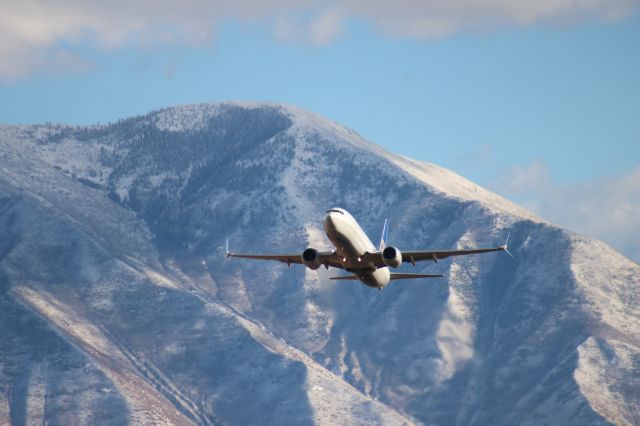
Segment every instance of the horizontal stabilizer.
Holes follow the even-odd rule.
[[[391,280],[406,279],[427,278],[441,278],[445,276],[441,274],[422,274],[400,273],[391,273],[391,277],[390,278]]]
[[[406,279],[429,278],[441,278],[445,275],[437,274],[423,274],[401,273],[391,273],[390,280]],[[359,280],[359,277],[356,275],[349,275],[347,276],[341,276],[331,277],[330,280]]]
[[[359,277],[355,275],[349,275],[347,276],[339,276],[328,278],[331,280],[359,280]]]

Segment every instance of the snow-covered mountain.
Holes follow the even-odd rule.
[[[296,108],[269,104],[225,103],[179,106],[106,125],[79,127],[55,125],[0,127],[0,424],[420,424],[456,425],[571,424],[640,424],[640,266],[603,244],[556,227],[445,169],[394,155],[370,143],[351,130]],[[305,247],[330,248],[320,226],[325,209],[334,206],[347,208],[375,240],[386,217],[391,219],[390,242],[402,249],[450,248],[501,243],[509,231],[514,259],[500,252],[401,268],[405,270],[445,273],[446,279],[392,283],[380,293],[354,282],[328,281],[336,272],[233,259],[222,265],[223,243],[228,236],[235,251],[302,252]]]

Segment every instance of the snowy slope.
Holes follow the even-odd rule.
[[[0,126],[0,324],[0,423],[94,423],[241,424],[249,423],[384,424],[640,424],[640,309],[640,267],[601,243],[561,230],[508,201],[443,168],[392,154],[365,140],[353,131],[298,108],[273,104],[232,103],[177,106],[104,126]],[[374,240],[385,217],[391,218],[391,243],[405,249],[496,245],[511,231],[513,258],[497,253],[401,269],[445,273],[445,280],[393,284],[380,293],[354,283],[327,281],[336,272],[238,260],[222,265],[221,256],[226,236],[237,251],[302,252],[305,247],[331,248],[320,227],[324,211],[335,204],[351,211]]]

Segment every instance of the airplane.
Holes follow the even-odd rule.
[[[370,287],[381,289],[394,280],[426,278],[441,278],[443,274],[416,274],[391,272],[389,268],[398,268],[404,261],[414,265],[419,261],[437,261],[449,257],[499,251],[504,251],[511,256],[507,246],[509,234],[504,245],[488,248],[453,250],[438,250],[402,252],[394,246],[387,245],[388,233],[388,220],[385,220],[380,243],[377,250],[353,216],[344,209],[335,207],[328,210],[323,223],[325,233],[336,249],[328,252],[320,252],[313,248],[307,248],[300,254],[273,255],[269,254],[244,254],[230,252],[228,237],[225,248],[225,262],[231,257],[251,259],[279,261],[288,264],[302,264],[312,270],[316,270],[322,266],[343,269],[353,275],[331,277],[330,280],[357,280]]]

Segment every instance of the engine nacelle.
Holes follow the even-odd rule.
[[[400,251],[396,248],[392,246],[388,246],[383,250],[382,255],[382,260],[385,265],[395,268],[398,268],[402,263],[402,255]]]
[[[312,270],[317,270],[321,265],[321,264],[318,258],[318,251],[312,248],[307,248],[302,254],[302,259],[305,266]]]

